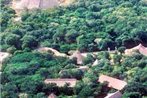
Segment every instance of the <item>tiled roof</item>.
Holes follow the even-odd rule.
[[[104,75],[100,75],[99,80],[97,80],[101,83],[108,82],[108,87],[111,87],[118,90],[122,90],[127,84],[126,82],[115,78]]]

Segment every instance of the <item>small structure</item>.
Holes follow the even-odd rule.
[[[103,98],[121,98],[122,96],[121,92],[117,91],[115,93],[111,93],[109,94],[105,97]]]
[[[139,50],[140,46],[140,43],[139,45],[130,49],[126,49],[125,52],[126,55],[130,56],[135,53],[135,51]]]
[[[100,44],[98,43],[102,41],[102,38],[97,38],[93,41],[98,44]]]
[[[0,63],[2,63],[6,58],[10,56],[10,54],[6,52],[0,52]]]
[[[147,47],[144,47],[141,43],[139,50],[139,52],[143,55],[147,56]]]
[[[83,72],[87,71],[89,68],[88,66],[78,66],[77,68],[67,69],[62,70],[58,73],[61,74],[62,74],[69,71],[80,70]]]
[[[94,56],[99,52],[84,52],[86,53],[81,53],[81,54],[85,59],[89,53],[90,55]],[[67,53],[71,55],[72,54],[76,52],[75,50],[71,50]]]
[[[26,93],[20,93],[19,96],[19,98],[28,98],[28,94]]]
[[[53,93],[52,93],[47,97],[50,98],[57,98],[57,96]]]
[[[71,59],[76,58],[77,60],[77,64],[83,64],[83,60],[84,58],[80,52],[80,50],[79,52],[78,50],[74,52],[73,55],[72,54],[69,58]]]
[[[43,82],[46,84],[55,84],[59,87],[62,87],[67,84],[70,86],[68,87],[75,87],[75,86],[77,82],[77,80],[75,79],[47,79]]]
[[[80,54],[84,57],[87,57],[88,55],[88,54],[93,56],[94,58],[96,56],[98,52],[85,52],[87,53],[82,53]]]
[[[0,69],[1,71],[2,64],[5,60],[7,58],[11,55],[10,54],[6,52],[0,52]]]
[[[15,19],[14,17],[14,22],[21,22],[21,17],[16,17]]]
[[[126,82],[115,78],[104,75],[100,75],[99,80],[97,80],[101,83],[108,82],[108,87],[111,87],[118,90],[122,90],[127,84]]]
[[[147,56],[147,47],[145,47],[141,44],[139,44],[139,45],[135,47],[130,49],[126,49],[125,52],[126,55],[130,56],[136,52],[134,51],[139,51],[139,53],[141,53],[143,55]]]
[[[97,58],[92,65],[93,66],[99,65],[98,64],[99,62]]]
[[[89,67],[87,66],[80,66],[77,68],[74,69],[78,69],[84,72],[85,71],[89,69]]]

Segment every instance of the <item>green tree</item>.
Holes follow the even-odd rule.
[[[5,43],[12,46],[14,45],[15,47],[19,47],[20,43],[20,36],[15,34],[8,34],[8,35],[5,39]]]
[[[33,48],[37,46],[38,44],[38,42],[34,36],[29,35],[26,35],[21,39],[22,43],[22,47],[23,49],[28,47],[29,48]]]

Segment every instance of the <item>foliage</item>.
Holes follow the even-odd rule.
[[[0,49],[3,51],[7,51],[13,55],[3,64],[1,76],[2,93],[1,94],[2,98],[18,98],[20,93],[27,93],[28,98],[47,98],[48,95],[53,92],[57,94],[61,98],[76,98],[105,97],[108,92],[115,90],[111,88],[107,88],[105,84],[101,84],[97,81],[100,74],[105,74],[122,80],[126,80],[128,84],[124,89],[122,93],[124,98],[139,98],[146,97],[147,91],[147,57],[137,53],[129,57],[123,55],[125,49],[135,46],[139,43],[147,44],[147,13],[146,0],[78,0],[69,6],[65,7],[58,7],[53,9],[45,10],[38,10],[22,13],[22,22],[14,22],[15,15],[15,11],[9,7],[10,0],[0,0],[2,8],[1,13],[1,31],[0,35],[1,43]],[[86,71],[76,70],[76,59],[69,60],[68,58],[64,57],[57,57],[50,53],[40,53],[34,50],[40,46],[44,47],[44,46],[53,48],[61,52],[68,53],[68,51],[78,49],[82,52],[86,52],[103,51],[98,53],[97,55],[88,55],[84,60],[84,66],[88,66],[90,68]],[[69,88],[67,84],[63,87],[58,87],[54,84],[50,84],[46,85],[43,81],[47,78],[76,78],[78,82],[75,88]],[[106,52],[107,49],[113,50],[118,47],[118,50],[121,54],[116,53],[112,55],[110,52]],[[98,64],[95,66],[90,66],[96,60],[94,59],[98,59]],[[64,70],[68,70],[61,74],[59,73]],[[115,61],[112,64],[111,60]]]

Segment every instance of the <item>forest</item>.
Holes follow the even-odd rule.
[[[17,17],[15,11],[9,6],[10,0],[0,0],[1,4],[1,31],[0,36],[1,42],[0,48],[2,52],[7,52],[13,55],[3,63],[1,73],[1,98],[19,98],[19,93],[26,93],[28,98],[47,98],[49,94],[54,92],[59,98],[105,98],[99,96],[106,95],[111,92],[117,91],[113,88],[105,89],[106,83],[102,84],[97,81],[100,74],[104,74],[123,80],[127,81],[127,85],[122,91],[122,98],[147,98],[147,56],[142,55],[138,52],[130,56],[124,55],[124,50],[130,48],[137,46],[140,43],[147,47],[147,0],[77,0],[69,6],[65,7],[60,7],[44,10],[38,9],[31,11],[27,11],[21,15],[21,21],[19,22],[14,21],[14,18]],[[81,52],[98,52],[94,57],[90,54],[85,58],[84,58],[82,66],[87,66],[90,68],[86,71],[76,70],[70,70],[76,68],[77,64],[76,59],[69,59],[66,57],[58,57],[54,55],[50,52],[41,53],[35,50],[40,47],[49,47],[57,50],[63,53],[68,54],[70,50],[78,50]],[[48,78],[74,78],[78,80],[77,84],[74,88],[70,88],[66,85],[60,88],[54,84],[50,84],[46,85],[43,81]],[[107,52],[108,48],[113,51],[113,50],[118,49],[114,54]],[[99,62],[96,66],[92,66],[93,63],[97,58]],[[64,73],[59,72],[66,69],[68,71]],[[112,63],[109,61],[111,60],[115,61]]]

